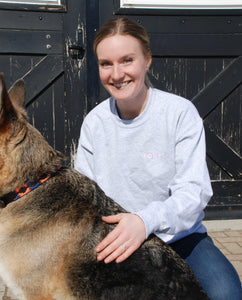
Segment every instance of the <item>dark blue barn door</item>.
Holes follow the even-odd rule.
[[[86,67],[85,44],[86,29],[85,18],[85,1],[79,0],[64,0],[55,4],[50,1],[39,0],[31,1],[26,0],[13,2],[0,1],[0,72],[4,73],[8,87],[19,78],[23,78],[26,85],[26,105],[30,122],[41,131],[50,144],[67,155],[69,162],[73,161],[80,128],[87,105],[86,94]],[[46,6],[45,2],[52,3]]]

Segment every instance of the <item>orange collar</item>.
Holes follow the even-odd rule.
[[[39,186],[45,182],[50,178],[55,176],[61,168],[62,167],[58,167],[54,172],[48,174],[44,174],[39,177],[37,181],[38,182],[32,182],[28,181],[22,186],[16,189],[13,193],[15,193],[15,198],[12,200],[14,201],[19,199],[38,187]]]

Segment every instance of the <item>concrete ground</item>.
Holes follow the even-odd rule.
[[[230,261],[233,264],[239,275],[242,282],[242,219],[240,220],[218,221],[205,221],[204,223],[208,230],[209,235],[213,238],[214,242],[217,246],[224,254]],[[0,279],[0,300],[19,300],[14,297],[9,289],[3,284]]]

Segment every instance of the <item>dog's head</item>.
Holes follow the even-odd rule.
[[[36,180],[41,174],[54,171],[56,167],[61,165],[65,157],[59,152],[53,149],[46,141],[39,132],[28,123],[26,111],[24,106],[25,100],[25,88],[24,81],[20,79],[14,83],[12,87],[7,91],[5,83],[4,76],[0,73],[0,196],[1,196],[15,189],[23,184],[28,180]]]

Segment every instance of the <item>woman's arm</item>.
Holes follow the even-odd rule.
[[[94,165],[93,158],[93,152],[92,139],[91,134],[85,121],[84,119],[84,121],[81,130],[75,161],[75,169],[86,176],[93,180],[95,179],[93,163]]]
[[[206,206],[212,195],[211,185],[206,162],[206,151],[204,130],[202,121],[195,109],[190,109],[180,117],[179,121],[176,128],[175,155],[176,174],[170,182],[168,186],[170,196],[164,201],[154,201],[142,210],[135,212],[141,217],[145,224],[146,228],[147,236],[152,233],[157,232],[164,232],[167,234],[175,235],[181,232],[191,229],[196,223],[202,212]]]

